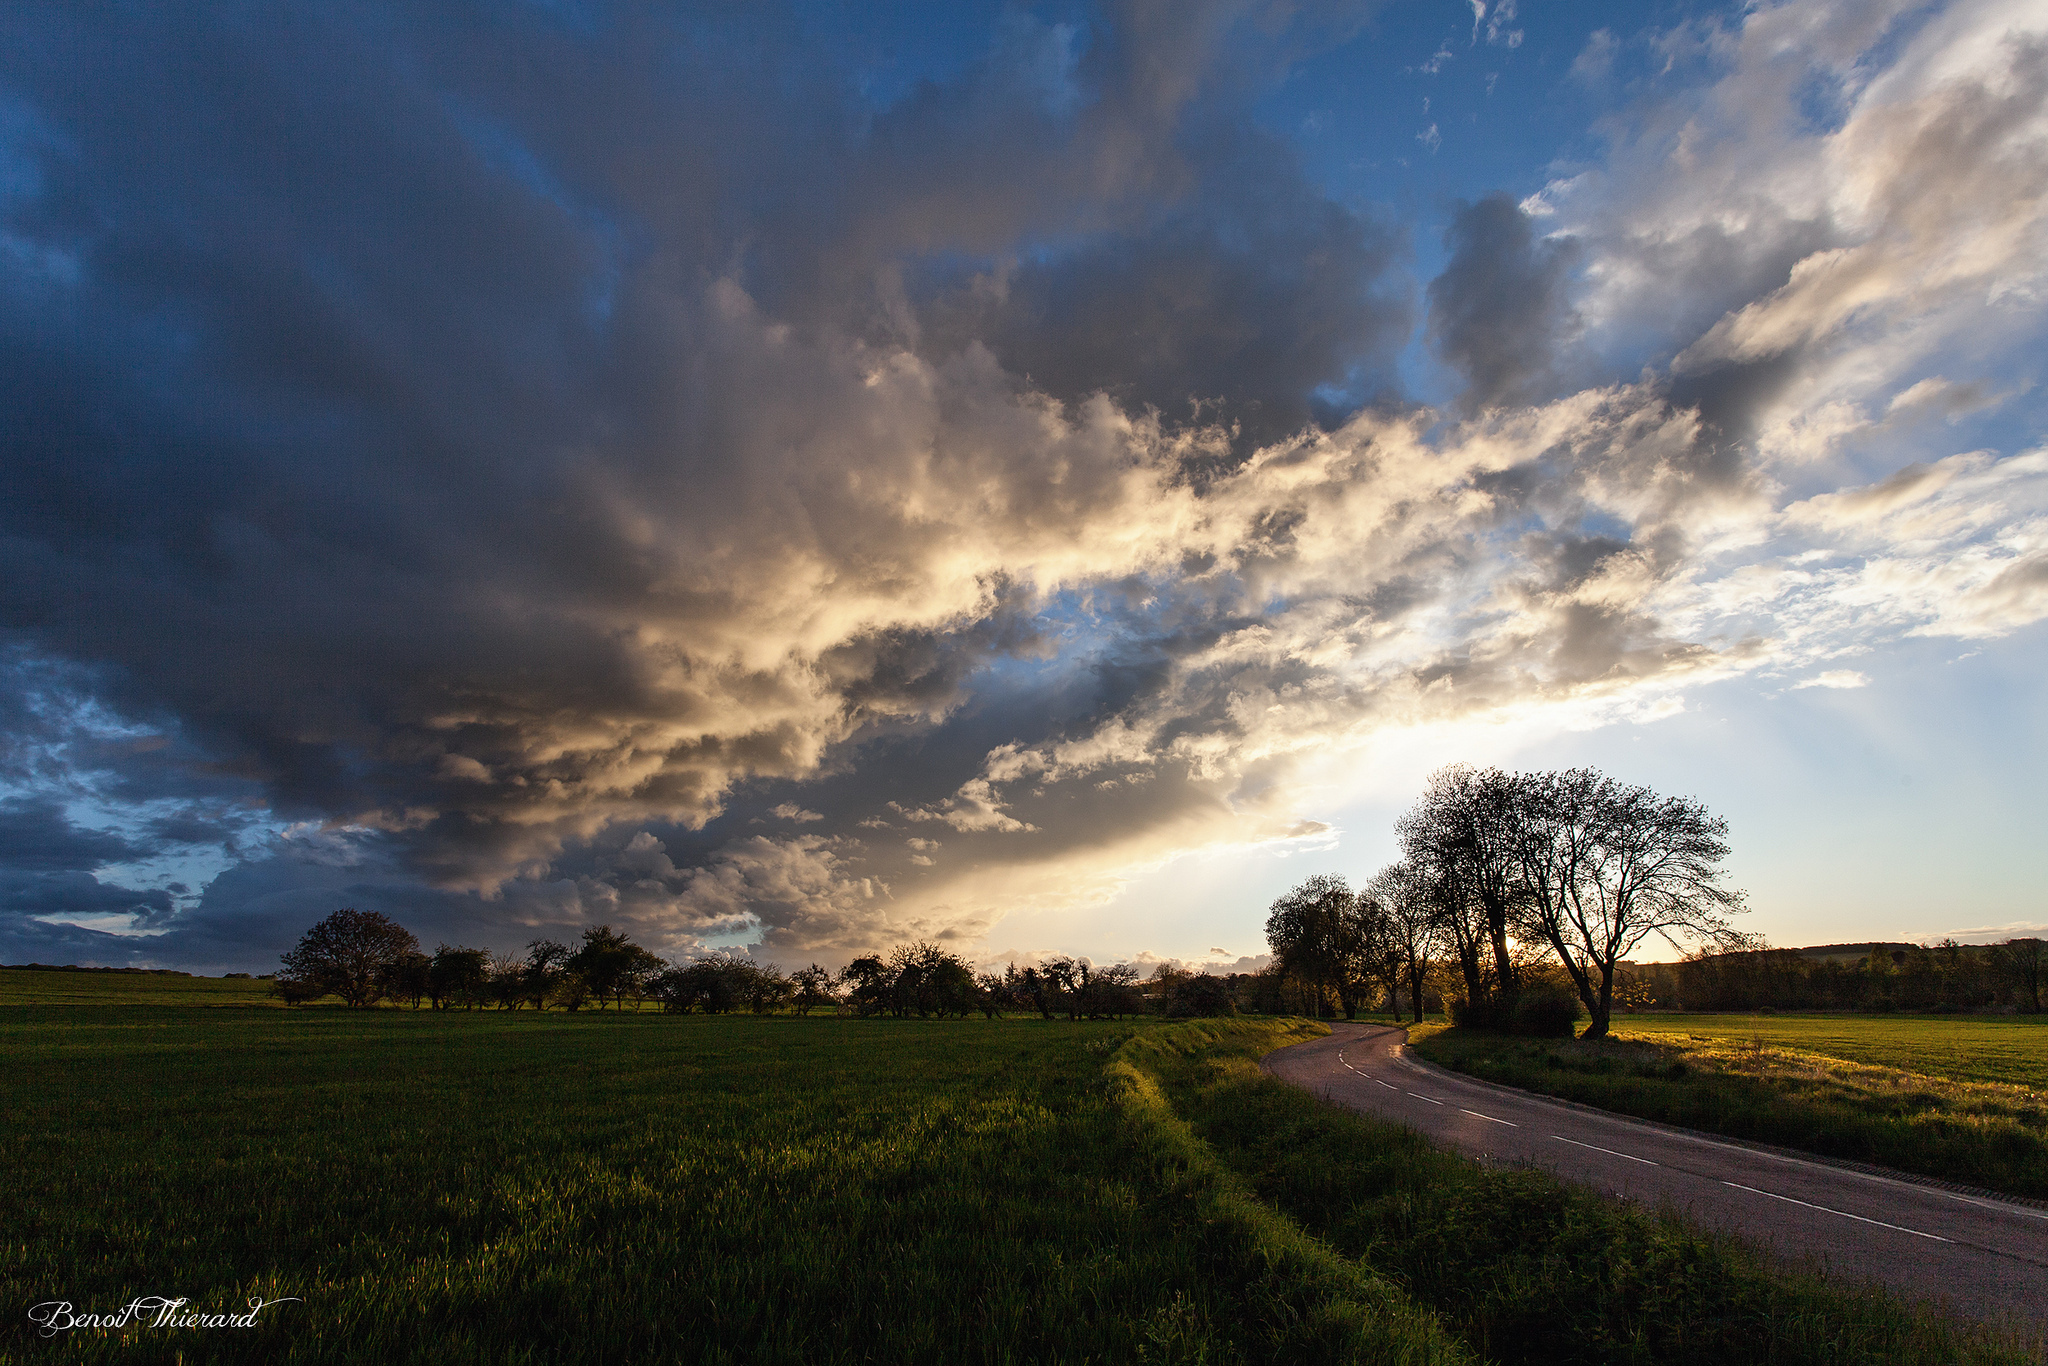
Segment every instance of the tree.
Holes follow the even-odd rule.
[[[1373,977],[1383,972],[1385,946],[1377,904],[1360,901],[1341,876],[1318,874],[1309,878],[1272,903],[1266,928],[1269,946],[1283,971],[1309,985],[1319,994],[1334,993],[1346,1018],[1353,1019]]]
[[[1368,884],[1367,892],[1382,910],[1389,948],[1405,975],[1416,1023],[1423,1021],[1425,986],[1432,960],[1445,936],[1438,899],[1432,895],[1425,870],[1404,860],[1379,871]],[[1395,1015],[1399,1022],[1399,1001],[1395,1000]]]
[[[549,939],[537,939],[529,942],[522,975],[525,994],[537,1010],[544,1009],[571,956],[571,950],[565,945]]]
[[[813,1007],[837,1003],[831,973],[814,963],[791,974],[789,979],[793,989],[792,1003],[799,1016],[806,1016]]]
[[[430,961],[428,991],[435,1009],[444,1009],[456,1003],[472,1009],[484,999],[490,974],[491,960],[488,950],[461,947],[441,943]]]
[[[667,966],[660,958],[630,940],[626,934],[614,931],[606,924],[588,928],[583,932],[582,943],[564,966],[584,981],[590,993],[600,999],[600,1005],[607,996],[621,1009],[627,995],[633,994]]]
[[[914,1012],[919,1018],[952,1015],[964,1016],[977,1008],[973,969],[962,959],[931,942],[921,941],[893,948],[888,963],[892,1009],[900,1018]]]
[[[745,962],[746,975],[744,980],[745,996],[750,1009],[757,1015],[769,1013],[789,1001],[795,990],[776,965],[763,966]]]
[[[1163,1007],[1166,1015],[1176,1018],[1208,1017],[1236,1015],[1237,1008],[1228,983],[1223,979],[1207,973],[1163,969],[1156,977],[1163,977]]]
[[[1498,769],[1451,765],[1434,772],[1418,804],[1400,818],[1397,828],[1403,854],[1437,881],[1439,899],[1459,912],[1468,937],[1481,939],[1467,973],[1468,992],[1498,995],[1492,1014],[1510,1015],[1519,977],[1509,941],[1519,889],[1521,830],[1518,780]],[[1478,972],[1477,953],[1490,953],[1492,972],[1490,983]],[[1475,912],[1481,925],[1470,927]]]
[[[383,968],[379,985],[383,995],[394,1000],[403,1000],[416,1010],[422,997],[427,994],[431,961],[426,954],[414,951],[399,955]]]
[[[316,982],[312,982],[287,976],[274,978],[271,993],[281,999],[287,1007],[298,1006],[327,994],[325,987]]]
[[[2030,1013],[2040,1013],[2044,977],[2048,977],[2048,942],[2039,938],[2028,937],[2011,939],[1992,947],[1994,966]]]
[[[847,1001],[856,1016],[866,1018],[887,1012],[892,1006],[894,976],[889,967],[878,955],[870,954],[852,960],[841,975],[842,986],[847,989]]]
[[[1108,1017],[1115,1019],[1139,1011],[1138,970],[1129,964],[1118,964],[1092,972],[1084,993],[1084,1010],[1092,1018]]]
[[[1678,947],[1680,938],[1725,945],[1739,940],[1725,916],[1742,909],[1742,895],[1723,886],[1727,825],[1691,798],[1662,798],[1647,787],[1624,785],[1590,768],[1526,776],[1518,781],[1518,853],[1525,919],[1555,951],[1591,1017],[1584,1037],[1605,1037],[1613,1010],[1615,966],[1653,933]]]
[[[295,947],[280,957],[288,978],[323,988],[323,992],[339,996],[351,1007],[367,1006],[380,998],[390,970],[406,955],[420,951],[415,936],[380,913],[343,908],[308,930]]]
[[[1028,967],[1019,972],[1013,962],[1006,972],[1006,981],[1011,974],[1017,974],[1013,992],[1019,1000],[1026,1002],[1046,1020],[1054,1018],[1056,1008],[1055,985],[1038,967]]]
[[[1047,1018],[1051,1018],[1051,1013],[1064,1013],[1070,1021],[1082,1019],[1085,1009],[1085,994],[1091,967],[1085,960],[1063,955],[1050,958],[1038,966],[1037,973],[1046,1001]]]

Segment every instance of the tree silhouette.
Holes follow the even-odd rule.
[[[420,952],[415,936],[380,913],[343,908],[309,929],[294,948],[280,957],[288,978],[322,988],[325,993],[340,996],[347,1005],[361,1008],[380,998],[392,969],[407,955]]]
[[[1725,914],[1742,909],[1742,896],[1723,885],[1727,824],[1690,798],[1663,798],[1646,787],[1624,785],[1591,768],[1523,776],[1516,782],[1522,918],[1556,953],[1591,1016],[1584,1037],[1603,1037],[1610,1026],[1616,964],[1653,933],[1677,945],[1679,938],[1724,945],[1739,940]]]

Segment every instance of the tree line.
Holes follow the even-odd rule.
[[[1232,983],[1238,999],[1257,1008],[1352,1016],[1367,1000],[1416,1013],[1432,1000],[1462,1023],[1542,1034],[1569,1033],[1582,1012],[1588,1038],[1607,1034],[1614,1009],[1658,1006],[1704,1011],[1775,1009],[1946,1011],[2006,1008],[2038,1013],[2048,981],[2048,942],[2020,937],[1995,945],[1875,945],[1858,961],[1770,949],[1735,929],[1729,917],[1743,909],[1743,896],[1725,884],[1727,824],[1690,798],[1670,798],[1586,768],[1557,772],[1515,773],[1458,765],[1432,774],[1420,799],[1396,824],[1402,857],[1354,891],[1341,876],[1312,876],[1273,903],[1266,928],[1278,981]],[[1631,964],[1631,954],[1653,936],[1689,952],[1676,964]]]
[[[516,955],[443,944],[427,955],[411,932],[382,914],[343,908],[310,929],[283,959],[273,990],[288,1006],[332,996],[354,1008],[384,1002],[426,1009],[620,1009],[654,1004],[669,1013],[794,1012],[802,1016],[822,1006],[863,1018],[937,1018],[1022,1013],[1070,1020],[1112,1018],[1148,1012],[1203,1016],[1235,1011],[1230,994],[1218,979],[1165,971],[1146,983],[1129,963],[1098,968],[1086,959],[1062,956],[997,973],[976,970],[966,959],[932,942],[917,942],[856,958],[837,975],[814,963],[791,973],[738,956],[713,956],[679,963],[665,960],[606,925],[587,927],[576,946],[538,938]]]
[[[1606,1034],[1617,998],[1620,965],[1652,935],[1679,945],[1733,947],[1745,942],[1727,917],[1742,910],[1743,895],[1725,884],[1727,825],[1694,799],[1667,797],[1587,768],[1528,774],[1454,764],[1432,775],[1421,798],[1396,824],[1402,857],[1354,891],[1341,876],[1313,876],[1273,903],[1266,930],[1276,966],[1351,1018],[1369,996],[1421,1008],[1431,981],[1449,977],[1453,1017],[1465,1023],[1546,1033],[1567,1032],[1581,1009],[1590,1017],[1586,1036]]]
[[[2035,937],[2015,937],[1990,945],[1962,945],[1951,939],[1933,945],[1875,944],[1859,957],[1809,955],[1792,949],[1765,949],[1698,955],[1674,964],[1641,965],[1632,971],[1646,993],[1660,1004],[1700,1011],[1808,1010],[1952,1012],[1998,1010],[2040,1013],[2048,980],[2048,941]]]

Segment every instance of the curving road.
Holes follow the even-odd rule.
[[[1267,1071],[1340,1104],[1411,1127],[1444,1146],[1490,1162],[1535,1165],[1606,1194],[1676,1207],[1699,1222],[1735,1231],[1791,1259],[1813,1259],[1835,1276],[1866,1279],[1977,1319],[2012,1325],[2035,1339],[2048,1330],[2048,1211],[1742,1146],[1558,1102],[1448,1072],[1406,1054],[1404,1029],[1338,1023],[1329,1037],[1275,1051],[1261,1061]]]

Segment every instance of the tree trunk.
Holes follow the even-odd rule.
[[[1505,908],[1497,917],[1489,907],[1489,928],[1495,964],[1497,987],[1501,996],[1511,1002],[1518,993],[1518,980],[1508,945],[1505,923]]]
[[[1592,1017],[1582,1037],[1587,1038],[1605,1038],[1609,1032],[1612,1005],[1614,964],[1610,961],[1603,964],[1600,988],[1591,1012]]]

